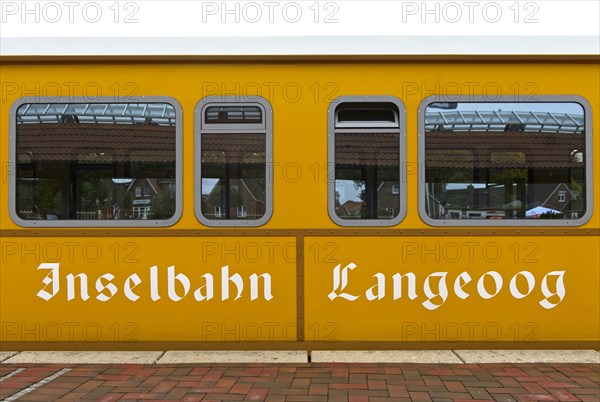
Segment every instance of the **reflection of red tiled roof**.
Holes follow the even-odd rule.
[[[335,160],[336,164],[347,165],[367,165],[390,166],[399,166],[399,134],[371,133],[364,133],[350,134],[344,133],[335,135]]]
[[[266,138],[264,134],[228,134],[224,133],[214,134],[208,134],[204,133],[201,137],[202,159],[202,163],[265,163]]]
[[[54,161],[77,161],[81,155],[86,155],[92,153],[104,153],[114,162],[173,162],[175,158],[175,127],[141,124],[107,124],[49,123],[47,124],[21,124],[17,126],[17,150],[19,157],[28,156],[33,162]]]
[[[574,160],[574,151],[581,152],[585,151],[585,136],[581,134],[567,133],[509,132],[459,132],[445,131],[437,132],[426,132],[425,141],[425,151],[427,167],[446,167],[489,168],[512,167],[545,168],[566,168],[583,167],[583,163]]]

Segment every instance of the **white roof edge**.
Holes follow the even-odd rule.
[[[600,36],[290,36],[286,37],[83,37],[76,38],[56,37],[0,38],[0,56],[305,56],[363,55],[368,56],[403,55],[413,56],[436,55],[458,56],[469,55],[600,55]]]

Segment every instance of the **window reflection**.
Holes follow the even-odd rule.
[[[343,219],[393,219],[399,214],[399,171],[396,157],[396,165],[380,166],[366,163],[357,167],[346,166],[336,163],[335,197],[336,195],[335,206],[336,214]]]
[[[16,191],[16,213],[23,220],[131,220],[148,219],[159,220],[171,218],[175,214],[176,162],[176,129],[175,108],[165,103],[126,104],[122,103],[100,104],[65,103],[61,104],[23,104],[17,111],[16,135],[17,168]]]
[[[335,152],[335,165],[334,210],[337,217],[344,220],[357,220],[394,219],[400,214],[400,171],[399,167],[400,155],[400,144],[399,113],[397,107],[390,103],[378,103],[348,102],[340,105],[336,111],[334,148]]]
[[[240,102],[236,97],[205,97],[197,107],[197,128],[199,133],[196,143],[200,193],[196,206],[196,215],[202,223],[208,226],[258,226],[264,224],[272,213],[272,181],[266,183],[272,172],[272,112],[268,102],[261,98],[253,102]]]
[[[213,220],[244,219],[254,220],[263,217],[266,211],[266,185],[265,174],[266,158],[265,154],[266,146],[266,134],[213,134],[203,133],[201,137],[202,161],[201,196],[201,207],[205,218]]]
[[[463,102],[454,104],[454,109],[448,110],[434,103],[427,106],[425,119],[426,211],[430,218],[447,220],[456,219],[578,219],[586,213],[585,138],[585,119],[583,107],[576,103],[485,103]]]

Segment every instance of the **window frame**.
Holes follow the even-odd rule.
[[[237,96],[214,95],[202,98],[195,106],[194,115],[194,209],[197,220],[203,225],[209,227],[257,227],[265,225],[271,219],[273,212],[273,112],[270,102],[261,96],[251,96],[247,97]],[[225,220],[207,219],[202,213],[201,204],[202,192],[202,158],[201,137],[202,133],[216,134],[220,133],[224,134],[265,133],[265,213],[260,219],[231,219]],[[262,123],[213,123],[208,126],[205,122],[204,110],[211,106],[245,106],[258,106],[262,110],[264,118]]]
[[[9,113],[9,165],[15,167],[15,173],[9,176],[9,215],[14,223],[19,226],[28,228],[39,227],[47,228],[88,227],[166,227],[173,226],[181,219],[183,208],[183,118],[181,105],[174,97],[165,96],[110,97],[104,96],[91,99],[86,97],[72,97],[65,96],[48,99],[37,97],[24,97],[17,100],[12,104]],[[175,210],[173,215],[170,219],[150,220],[75,220],[71,219],[59,220],[26,220],[17,215],[16,192],[17,140],[17,111],[24,104],[41,104],[109,104],[167,103],[175,109],[175,187]]]
[[[434,95],[425,98],[418,107],[418,157],[419,163],[418,182],[418,212],[423,222],[430,226],[498,227],[537,226],[541,227],[548,226],[582,226],[592,218],[594,207],[593,167],[592,118],[592,106],[584,97],[577,95],[537,95],[533,97],[524,97],[520,99],[514,96],[498,96],[492,99],[486,96],[462,95]],[[443,102],[464,103],[577,103],[583,108],[585,115],[585,152],[586,158],[585,162],[586,188],[586,213],[578,219],[486,219],[478,220],[460,219],[456,220],[432,219],[427,213],[425,206],[425,175],[426,169],[425,160],[425,113],[428,106],[433,103],[445,103]]]
[[[358,96],[352,95],[350,96],[341,96],[334,99],[330,104],[328,108],[328,153],[327,159],[328,187],[327,191],[328,195],[328,213],[331,220],[339,226],[346,227],[389,227],[397,225],[405,219],[407,209],[406,176],[406,108],[402,100],[394,96],[386,95],[368,95]],[[336,112],[337,108],[345,103],[360,103],[364,104],[369,103],[390,103],[396,106],[398,110],[399,156],[398,166],[399,170],[399,208],[398,215],[392,219],[343,219],[337,216],[335,209],[335,146]],[[344,129],[352,128],[361,129],[365,129],[365,124],[359,123],[344,127]],[[389,130],[396,129],[389,127],[381,127],[382,129]]]

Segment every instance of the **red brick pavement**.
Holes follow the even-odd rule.
[[[22,396],[20,401],[51,401],[96,400],[100,401],[135,400],[227,401],[232,400],[255,401],[348,401],[352,402],[493,400],[498,401],[600,401],[600,364],[459,364],[445,365],[417,364],[370,364],[314,363],[268,365],[246,364],[152,365],[56,365],[0,364],[0,376],[4,376],[20,368],[26,369],[0,382],[0,399],[4,399],[66,367],[72,370]]]

